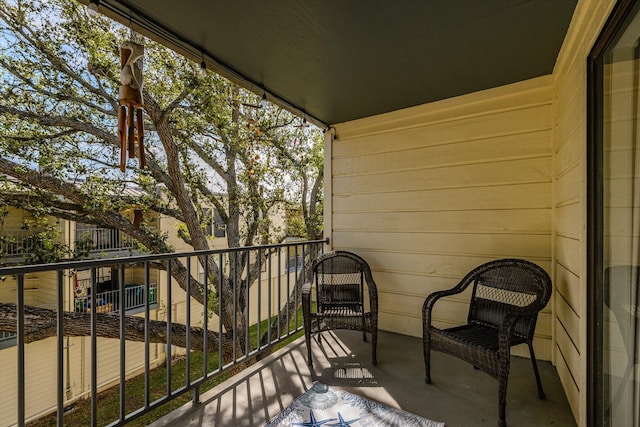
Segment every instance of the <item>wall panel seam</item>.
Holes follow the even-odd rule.
[[[509,95],[513,100],[514,104],[508,107],[489,109],[483,108],[482,104],[488,104],[495,102],[496,98],[474,102],[469,102],[451,107],[429,112],[421,113],[417,112],[408,116],[385,120],[384,117],[374,116],[379,121],[374,125],[363,125],[349,129],[343,129],[349,136],[344,140],[367,137],[382,134],[398,132],[413,129],[419,129],[435,125],[456,122],[502,114],[513,111],[518,111],[543,107],[550,106],[553,101],[550,96],[547,100],[526,104],[516,104],[523,94],[530,91],[515,92]],[[471,105],[480,112],[461,114],[456,114],[456,110],[469,109]],[[443,112],[447,112],[449,117],[429,120],[428,116],[432,116],[438,114],[443,116]],[[546,85],[541,89],[550,91],[551,85]],[[337,132],[339,142],[341,132]],[[415,124],[402,124],[401,123],[411,122]],[[366,130],[366,128],[374,128],[374,130]],[[536,88],[537,92],[541,88]],[[419,120],[419,124],[414,123]],[[397,124],[393,127],[394,122]]]
[[[452,162],[435,164],[427,166],[420,166],[404,168],[386,169],[382,170],[362,172],[342,173],[334,172],[333,178],[348,177],[366,176],[383,174],[388,173],[393,173],[415,171],[424,171],[428,170],[441,169],[464,166],[505,163],[523,160],[548,159],[551,159],[551,154],[547,152],[535,154],[484,159],[484,160],[472,160],[460,162]]]
[[[487,140],[492,140],[515,136],[549,132],[553,130],[552,126],[544,126],[542,127],[521,129],[513,131],[478,135],[479,136],[440,141],[436,141],[432,143],[425,144],[407,147],[400,149],[389,148],[388,150],[379,150],[367,152],[362,152],[354,154],[334,154],[334,159],[347,159],[355,157],[362,157],[389,154],[393,154],[433,148]],[[343,144],[356,144],[360,142],[355,140],[362,138],[351,138],[340,141]],[[364,145],[366,149],[366,139],[362,137]],[[335,150],[339,150],[343,147],[339,146]]]
[[[427,192],[435,192],[445,190],[454,190],[461,189],[482,188],[507,187],[542,184],[548,184],[552,182],[551,179],[546,179],[542,180],[532,180],[513,182],[505,182],[481,184],[473,184],[450,186],[429,187],[409,189],[400,191],[396,190],[359,191],[341,192],[334,192],[334,196],[371,195],[404,193]]]
[[[580,350],[576,344],[576,343],[571,335],[566,328],[560,317],[556,316],[556,320],[558,324],[562,327],[562,329],[576,351],[576,352],[579,356],[581,354]]]
[[[572,368],[570,367],[568,362],[562,351],[557,342],[556,344],[556,348],[562,359],[569,375],[578,393],[580,393],[580,388],[576,381]]]

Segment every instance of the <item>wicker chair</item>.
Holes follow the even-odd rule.
[[[353,253],[345,251],[336,251],[322,255],[315,260],[312,266],[312,281],[304,284],[302,290],[302,302],[305,337],[308,353],[308,364],[312,367],[311,346],[311,334],[329,330],[342,329],[363,331],[363,341],[367,341],[366,332],[371,333],[372,357],[372,364],[377,365],[378,300],[376,284],[373,279],[369,265],[360,257]],[[316,309],[312,311],[312,289],[314,283],[316,290]],[[321,342],[321,335],[318,335],[318,341]]]
[[[454,288],[433,293],[426,298],[423,307],[423,342],[426,371],[425,381],[431,384],[430,363],[430,350],[436,350],[458,357],[497,379],[499,386],[499,426],[506,426],[505,415],[506,392],[510,361],[510,347],[524,342],[528,345],[538,388],[538,395],[541,400],[545,398],[537,366],[532,343],[538,313],[549,301],[552,289],[550,277],[542,268],[528,261],[517,259],[502,259],[492,261],[477,267],[466,275]],[[466,325],[445,329],[436,328],[432,324],[432,310],[437,300],[443,297],[462,293],[470,284],[473,288]]]

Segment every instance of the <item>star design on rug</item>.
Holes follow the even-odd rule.
[[[357,418],[349,421],[345,421],[340,413],[338,412],[339,421],[338,423],[330,424],[327,426],[338,427],[348,427],[352,425],[350,424],[357,422],[361,418]]]
[[[294,423],[294,425],[296,425],[306,427],[318,427],[331,421],[335,421],[335,418],[331,418],[324,420],[316,420],[315,416],[312,410],[310,410],[310,421],[306,422],[298,423]]]

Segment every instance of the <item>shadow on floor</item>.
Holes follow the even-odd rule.
[[[424,383],[424,368],[421,338],[383,332],[379,334],[377,367],[372,365],[370,343],[362,341],[362,334],[358,332],[337,331],[324,333],[322,342],[312,341],[313,369],[307,365],[305,339],[299,339],[201,396],[201,405],[188,404],[156,422],[151,426],[260,426],[280,413],[297,397],[310,388],[314,381],[320,381],[432,420],[445,422],[448,427],[467,426],[496,426],[498,418],[497,381],[454,357],[436,352],[432,354],[432,385]],[[571,427],[576,425],[560,383],[556,370],[549,362],[539,362],[540,373],[547,398],[539,401],[530,360],[512,356],[511,370],[507,393],[507,422],[509,426],[528,427],[538,426]]]

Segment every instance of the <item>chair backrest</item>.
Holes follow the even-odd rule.
[[[513,335],[529,340],[533,338],[538,313],[547,303],[550,299],[552,287],[549,275],[538,265],[522,259],[502,259],[492,261],[475,268],[462,280],[473,285],[472,295],[468,318],[469,323],[480,324],[498,328],[507,313],[517,307],[526,307],[531,309],[531,314],[519,318],[513,329]]]
[[[368,264],[358,255],[345,251],[336,251],[324,254],[315,260],[312,269],[316,286],[317,306],[319,312],[339,308],[348,308],[355,311],[363,311],[365,307],[365,293],[371,294],[372,288],[375,292],[375,287]]]

